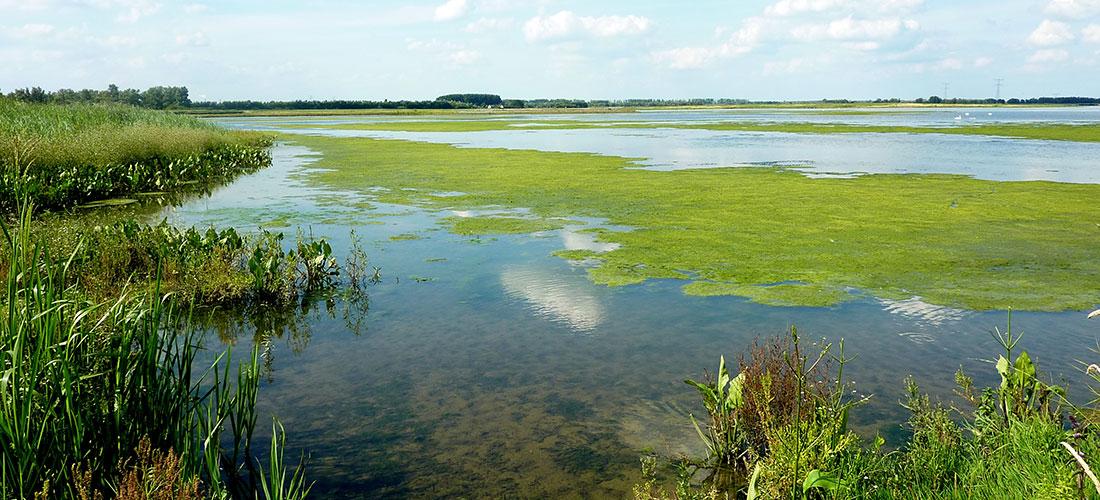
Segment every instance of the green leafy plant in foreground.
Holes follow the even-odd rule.
[[[1016,352],[1022,335],[1012,329],[1010,318],[1008,328],[992,332],[1004,352],[992,365],[1002,380],[999,386],[977,390],[972,379],[960,371],[956,375],[960,398],[970,404],[970,410],[936,403],[921,391],[912,377],[905,378],[907,396],[902,406],[910,410],[907,441],[893,451],[883,452],[883,438],[865,441],[847,429],[848,414],[866,398],[849,398],[842,376],[847,359],[839,342],[834,356],[831,344],[825,343],[811,355],[797,353],[798,335],[793,330],[790,344],[772,341],[755,345],[738,375],[719,376],[696,386],[711,417],[737,420],[710,426],[700,434],[708,455],[702,459],[678,458],[670,462],[674,471],[685,471],[675,473],[675,487],[667,490],[658,475],[662,465],[655,456],[643,457],[643,481],[634,487],[635,498],[841,498],[1100,498],[1100,484],[1086,458],[1100,455],[1100,436],[1091,417],[1097,410],[1069,405],[1062,388],[1042,381],[1042,376],[1026,352]],[[714,438],[727,428],[762,428],[763,440],[743,439],[735,452],[737,481],[719,481],[714,473],[698,474],[702,470],[725,466]],[[764,417],[753,423],[747,410],[763,401],[774,407],[792,408],[787,413],[754,412]],[[719,394],[728,401],[733,379],[739,379],[740,404],[715,405]],[[776,399],[776,375],[798,390]],[[817,384],[822,362],[832,361],[831,375]],[[1100,369],[1090,368],[1087,373],[1100,383]]]

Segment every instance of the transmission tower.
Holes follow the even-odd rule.
[[[994,78],[995,86],[995,99],[1000,100],[1001,96],[1001,92],[1004,78]]]
[[[948,98],[948,95],[950,83],[948,82],[943,82],[943,98],[946,99]]]

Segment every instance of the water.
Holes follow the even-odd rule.
[[[623,497],[636,479],[642,449],[668,454],[702,452],[686,413],[702,411],[694,392],[681,382],[715,368],[719,354],[736,357],[756,336],[778,334],[794,323],[806,339],[846,339],[846,352],[858,357],[848,368],[858,394],[874,394],[869,404],[853,412],[853,424],[864,434],[882,433],[892,445],[900,443],[902,377],[912,373],[933,394],[950,397],[954,371],[962,365],[981,384],[993,384],[996,374],[986,360],[998,353],[989,331],[1006,320],[1005,312],[973,312],[935,306],[913,299],[896,303],[867,298],[830,308],[776,308],[733,297],[685,297],[681,282],[668,280],[618,288],[594,286],[583,267],[549,255],[562,248],[601,248],[588,236],[569,228],[530,235],[470,238],[438,230],[437,219],[453,214],[375,203],[369,197],[307,186],[312,152],[298,146],[278,145],[274,167],[240,179],[208,196],[165,212],[176,223],[232,225],[241,228],[296,226],[333,239],[338,252],[347,251],[349,228],[361,236],[374,265],[383,267],[384,282],[369,288],[369,302],[335,303],[298,313],[292,326],[275,328],[269,378],[260,392],[261,420],[274,413],[287,425],[290,457],[305,451],[319,496]],[[1100,356],[1089,352],[1100,326],[1080,313],[1014,313],[1014,329],[1026,331],[1023,344],[1043,368],[1081,382],[1074,363]],[[661,148],[631,150],[612,135],[588,141],[580,131],[573,147],[608,147],[642,159]],[[830,148],[802,150],[778,140],[775,151],[793,151],[818,162]],[[985,140],[985,153],[1002,156],[1001,147],[1031,147],[1021,141]],[[510,133],[485,133],[463,141],[507,141]],[[764,152],[775,133],[745,147]],[[423,239],[391,242],[390,237],[412,232]],[[235,339],[246,346],[253,332],[244,327]],[[961,169],[983,155],[969,152],[959,163]],[[911,161],[932,160],[915,149]],[[1006,176],[1033,176],[1006,167]],[[884,163],[898,160],[882,150]]]
[[[933,134],[796,134],[786,133],[636,128],[553,130],[515,130],[453,133],[306,129],[280,129],[279,124],[335,124],[404,121],[437,121],[441,118],[417,117],[368,116],[277,121],[271,119],[223,120],[226,125],[348,137],[392,138],[452,144],[462,147],[524,149],[565,152],[581,152],[635,158],[639,167],[660,170],[715,167],[776,165],[802,167],[808,175],[846,176],[873,173],[937,173],[966,175],[982,179],[1006,181],[1041,180],[1078,183],[1100,183],[1100,143],[1030,140],[984,136]],[[1100,108],[1067,108],[1003,109],[976,108],[847,115],[816,114],[804,111],[774,112],[714,111],[576,115],[576,119],[618,123],[709,123],[718,121],[817,122],[853,124],[952,127],[961,123],[953,117],[964,116],[962,123],[993,122],[1016,123],[1050,122],[1083,124],[1100,122]],[[562,120],[562,116],[522,115],[509,118],[534,123],[551,119]]]

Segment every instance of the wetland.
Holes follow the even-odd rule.
[[[41,178],[7,177],[9,189],[54,210],[12,232],[38,235],[80,267],[59,281],[82,300],[110,299],[118,283],[155,298],[162,290],[193,303],[194,371],[231,365],[219,356],[227,348],[246,353],[240,386],[255,388],[249,431],[258,458],[307,456],[304,469],[316,497],[658,497],[669,484],[784,495],[812,474],[836,479],[826,496],[860,497],[882,486],[885,496],[983,496],[1008,492],[1073,492],[1077,468],[1056,444],[1074,431],[1080,450],[1100,450],[1100,442],[1051,408],[1052,393],[1086,406],[1091,392],[1082,368],[1092,362],[1100,324],[1085,318],[1100,302],[1100,113],[1094,108],[910,108],[906,109],[711,109],[579,114],[510,112],[193,118],[114,112],[111,125],[61,127],[40,149]],[[706,391],[733,390],[723,369],[701,378],[722,356],[732,372],[752,375],[771,365],[779,390],[795,379],[817,410],[765,402],[751,380],[727,419],[702,420],[718,411]],[[70,149],[52,144],[111,142],[110,130],[128,127],[154,138],[174,129],[172,147],[141,149],[128,142],[92,162],[71,161]],[[201,485],[255,483],[264,470],[203,468],[186,461]],[[8,240],[5,279],[23,293],[21,247]],[[746,403],[796,416],[774,427],[741,410]],[[108,179],[78,198],[82,182],[59,184],[50,179],[99,172]],[[219,168],[163,169],[218,150]],[[803,433],[824,432],[834,449],[803,448]],[[790,442],[798,443],[793,474],[781,473]],[[957,420],[992,437],[963,439]],[[706,468],[736,471],[730,483],[705,475]],[[1002,385],[985,400],[968,388]],[[828,363],[802,371],[822,349]],[[166,445],[187,451],[185,432]],[[1005,346],[1014,371],[995,357]],[[948,412],[972,400],[978,411]]]
[[[870,400],[850,417],[861,435],[882,435],[889,447],[905,445],[904,375],[911,374],[936,398],[952,400],[955,369],[963,368],[985,386],[997,381],[989,360],[999,347],[989,332],[1012,315],[1013,328],[1027,332],[1020,346],[1055,377],[1074,379],[1098,328],[1084,316],[1098,302],[1098,167],[1091,134],[1087,141],[940,133],[969,109],[847,115],[765,111],[775,123],[840,122],[860,130],[768,130],[763,126],[683,130],[682,123],[732,121],[709,111],[572,117],[569,125],[536,115],[493,117],[218,118],[226,127],[279,133],[274,166],[166,213],[177,224],[307,225],[343,248],[350,227],[362,238],[386,278],[371,289],[365,330],[351,334],[339,314],[311,318],[308,347],[276,342],[280,355],[258,405],[297,431],[292,447],[310,452],[317,491],[330,495],[444,495],[623,496],[639,479],[638,454],[699,454],[704,451],[686,414],[700,412],[696,397],[679,381],[695,377],[721,353],[733,358],[756,338],[780,334],[793,323],[809,338],[846,341],[847,352],[859,357],[844,372]],[[991,130],[1092,130],[1099,117],[1093,109],[1005,110]],[[901,130],[869,134],[864,129],[885,122]],[[859,148],[860,154],[835,154],[835,142]],[[759,124],[760,111],[736,119]],[[1071,384],[1071,394],[1086,395],[1085,386]]]

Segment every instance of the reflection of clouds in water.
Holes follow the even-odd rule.
[[[882,299],[878,299],[885,311],[894,314],[902,315],[918,324],[922,323],[932,327],[937,327],[947,322],[961,321],[971,313],[965,310],[930,304],[923,301],[917,296],[909,299],[897,301]],[[910,331],[897,334],[917,344],[933,343],[936,339],[935,335],[925,332]]]
[[[936,339],[936,337],[932,335],[927,333],[917,332],[902,332],[897,334],[898,335],[917,344],[928,344],[934,342]]]
[[[591,233],[578,232],[578,228],[574,227],[566,227],[561,231],[564,248],[567,250],[586,250],[596,252],[609,252],[617,249],[621,246],[616,243],[598,242],[595,234]]]
[[[606,312],[598,297],[593,293],[592,286],[583,276],[558,272],[527,265],[512,265],[504,267],[501,276],[501,284],[508,295],[526,302],[536,315],[565,324],[577,332],[591,332],[605,320]]]
[[[930,304],[923,301],[918,297],[913,297],[909,299],[896,301],[892,300],[879,299],[885,310],[891,313],[897,314],[922,322],[937,326],[949,321],[957,321],[966,317],[969,313],[965,310]]]

